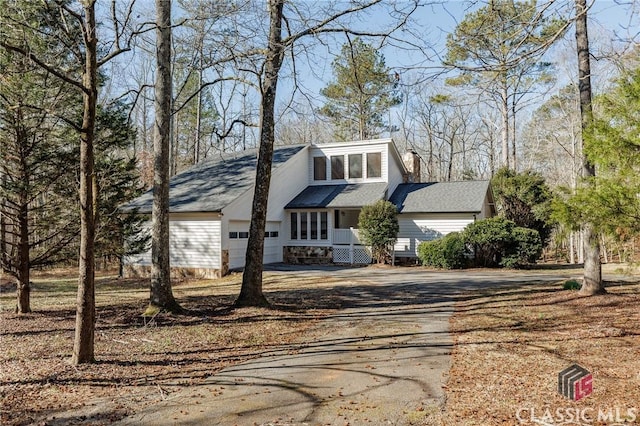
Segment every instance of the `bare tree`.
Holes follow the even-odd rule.
[[[591,74],[589,44],[587,26],[588,9],[585,0],[576,0],[576,35],[578,62],[578,85],[580,101],[580,107],[582,122],[582,143],[583,147],[593,120]],[[583,224],[584,264],[583,284],[580,293],[587,295],[606,293],[602,280],[599,236],[590,223]],[[583,177],[588,180],[586,184],[593,184],[591,178],[595,177],[596,173],[595,167],[583,153]]]
[[[261,79],[260,141],[249,237],[241,290],[235,304],[239,306],[261,306],[268,303],[262,292],[262,284],[264,237],[273,153],[274,139],[276,89],[280,70],[282,66],[286,51],[302,38],[327,33],[352,34],[362,36],[388,36],[405,23],[407,18],[418,5],[414,3],[405,3],[403,7],[393,4],[389,5],[396,17],[395,26],[389,31],[372,32],[368,31],[357,31],[340,22],[341,18],[347,18],[384,2],[375,0],[353,4],[349,8],[336,11],[328,11],[325,18],[315,19],[301,19],[300,28],[294,28],[293,19],[285,19],[284,8],[285,0],[269,0],[268,5],[270,26],[265,58]],[[300,18],[303,12],[302,8],[296,4],[291,5]],[[285,38],[281,35],[285,21],[288,34]]]
[[[279,72],[283,61],[285,49],[282,38],[282,28],[284,0],[270,0],[268,4],[270,26],[263,81],[261,86],[262,94],[260,116],[260,142],[252,211],[248,244],[246,254],[246,262],[240,294],[236,301],[237,305],[261,306],[269,304],[262,292],[262,280],[264,244],[264,236],[266,221],[268,196],[270,184],[274,139],[276,90]]]
[[[157,62],[155,92],[154,158],[154,175],[152,221],[152,261],[150,295],[150,303],[147,313],[165,310],[172,312],[182,311],[172,293],[170,270],[169,243],[169,165],[171,138],[172,81],[171,72],[171,0],[156,0],[156,42]]]

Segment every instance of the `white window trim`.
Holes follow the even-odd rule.
[[[293,245],[311,245],[308,243],[313,243],[312,245],[330,245],[331,228],[332,226],[331,215],[329,210],[311,210],[289,210],[287,216],[289,232],[288,239],[289,243]],[[296,223],[297,239],[293,239],[291,233],[291,219],[292,213],[296,213]],[[311,238],[311,222],[310,218],[315,215],[317,228],[317,234],[316,238]],[[306,226],[306,238],[301,238],[302,232],[302,226],[301,213],[305,213],[307,215]],[[322,239],[322,217],[321,213],[326,213],[326,238]]]
[[[326,180],[315,180],[314,168],[315,166],[315,158],[320,157],[319,155],[314,155],[312,158],[313,171],[311,169],[310,184],[342,184],[376,182],[384,182],[388,177],[388,172],[383,166],[389,162],[387,152],[383,151],[365,151],[363,152],[355,152],[339,154],[327,153],[325,157],[326,173]],[[372,177],[368,176],[368,154],[380,154],[380,176]],[[350,177],[351,170],[349,162],[349,156],[360,156],[361,166],[361,177],[357,178]],[[332,157],[342,157],[343,179],[332,179],[333,167]]]

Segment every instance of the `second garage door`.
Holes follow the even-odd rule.
[[[249,221],[233,221],[229,223],[229,269],[235,269],[244,267],[249,231]],[[282,262],[282,247],[280,243],[280,222],[267,222],[265,230],[265,238],[264,255],[263,260],[265,264],[272,263]]]

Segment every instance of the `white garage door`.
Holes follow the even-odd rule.
[[[233,221],[229,223],[229,269],[241,268],[244,266],[249,232],[249,221]],[[282,262],[282,247],[280,243],[280,222],[267,222],[265,230],[265,243],[263,260],[265,264],[272,263]]]

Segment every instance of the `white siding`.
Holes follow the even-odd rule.
[[[230,221],[229,226],[229,233],[234,233],[235,238],[229,238],[229,269],[244,268],[248,239],[248,234],[250,223],[249,221]],[[265,235],[264,246],[264,255],[263,260],[265,264],[279,262],[283,262],[283,250],[281,242],[280,222],[267,222],[265,230],[269,235]],[[278,236],[272,235],[277,232]]]
[[[473,214],[402,214],[398,216],[399,228],[398,238],[394,247],[396,256],[401,257],[417,257],[417,246],[423,241],[427,241],[439,238],[451,232],[461,231],[470,223],[474,221]]]
[[[389,196],[391,196],[399,184],[403,183],[404,177],[404,166],[401,159],[397,155],[397,151],[391,146],[389,146],[388,156],[394,159],[393,161],[389,161],[388,174],[388,184],[389,182],[388,192]]]
[[[267,213],[267,220],[272,221],[280,221],[284,220],[284,206],[307,187],[308,163],[308,149],[304,148],[292,157],[285,163],[280,165],[273,173],[271,180]],[[235,220],[247,221],[251,219],[251,212],[254,192],[253,187],[243,194],[223,209],[223,226],[227,230],[229,221],[237,221]],[[227,247],[228,234],[223,241],[223,247]]]
[[[170,220],[170,259],[171,267],[221,269],[221,220],[205,214],[172,214]],[[127,258],[125,263],[146,266],[151,265],[151,249],[145,253]],[[151,226],[149,221],[146,226]]]

